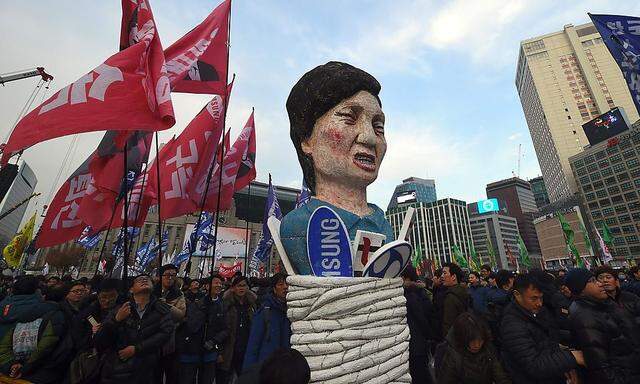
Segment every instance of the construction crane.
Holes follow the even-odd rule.
[[[17,80],[33,77],[40,76],[44,82],[48,82],[53,80],[53,76],[45,72],[44,67],[39,67],[32,69],[24,70],[0,75],[0,84],[4,85],[6,83]]]

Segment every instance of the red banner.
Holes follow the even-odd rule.
[[[233,264],[228,266],[221,264],[220,263],[218,273],[221,277],[226,278],[231,278],[237,272],[242,270],[242,261],[238,261]]]
[[[254,141],[253,150],[255,153],[255,137],[254,114],[252,113],[242,131],[229,151],[224,154],[224,160],[220,168],[220,164],[216,163],[213,174],[214,174],[210,181],[206,199],[204,206],[204,211],[215,212],[218,208],[218,200],[217,196],[219,188],[221,193],[220,204],[219,209],[224,210],[228,209],[232,206],[233,195],[239,170],[243,162],[249,160],[248,154],[251,152],[251,141]],[[205,192],[206,186],[206,175],[199,175],[189,192],[196,201],[200,201]],[[222,177],[220,177],[220,169],[222,169]],[[243,178],[242,182],[246,182],[247,178]],[[223,183],[220,189],[220,180]]]
[[[225,0],[200,24],[165,50],[166,63],[171,86],[173,92],[178,92],[208,94],[223,94],[227,77],[229,16],[231,0]]]
[[[80,204],[90,184],[92,178],[89,168],[89,162],[91,158],[90,156],[69,178],[60,188],[49,205],[46,215],[41,227],[39,236],[37,237],[36,246],[39,248],[61,244],[76,239],[81,235],[85,225],[78,216],[78,212]]]
[[[142,130],[155,131],[170,128],[175,122],[170,93],[169,79],[166,72],[164,55],[158,35],[152,13],[147,1],[137,0],[135,27],[132,31],[131,38],[134,44],[110,57],[102,64],[73,83],[63,88],[20,120],[11,135],[4,151],[2,161],[4,165],[12,154],[40,142],[54,138],[76,133],[107,130]],[[123,5],[130,4],[131,0],[123,0]]]

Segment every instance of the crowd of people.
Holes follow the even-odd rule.
[[[628,270],[616,270],[606,265],[591,270],[580,268],[552,272],[539,270],[516,273],[504,270],[493,272],[487,264],[478,271],[465,272],[456,264],[448,263],[436,272],[433,279],[421,280],[412,268],[406,269],[403,274],[407,304],[407,318],[411,333],[410,350],[410,370],[414,383],[520,384],[547,383],[625,384],[640,383],[640,272],[636,266]]]
[[[1,309],[0,318],[0,383],[173,383],[186,384],[269,383],[296,384],[310,382],[310,369],[304,357],[290,346],[291,328],[286,314],[287,276],[279,273],[268,279],[247,278],[239,272],[229,280],[216,275],[203,279],[180,278],[174,265],[163,265],[155,276],[140,274],[125,281],[97,276],[91,279],[72,280],[68,277],[22,276],[0,280]],[[487,264],[478,271],[465,272],[457,264],[447,263],[430,278],[420,277],[411,266],[402,273],[410,336],[409,368],[413,383],[467,383],[471,384],[542,383],[630,384],[640,382],[640,272],[637,267],[622,271],[604,265],[591,270],[580,268],[552,272],[539,270],[517,273],[504,270],[494,272]]]

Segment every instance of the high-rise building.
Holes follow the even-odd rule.
[[[437,200],[436,193],[435,180],[431,179],[423,179],[415,177],[410,177],[402,181],[402,184],[397,185],[389,203],[387,209],[395,208],[400,204],[409,202],[428,203],[433,202]]]
[[[542,176],[540,176],[529,180],[536,204],[536,205],[539,210],[550,203],[549,198],[544,180]]]
[[[507,250],[508,248],[516,260],[519,256],[518,245],[518,229],[517,220],[512,217],[504,215],[498,206],[490,210],[482,209],[483,201],[471,203],[467,206],[469,215],[470,226],[475,250],[480,257],[482,264],[492,264],[490,256],[490,247],[492,248],[497,268],[502,269],[515,270],[518,266],[514,263],[510,263]]]
[[[568,24],[560,31],[528,39],[521,42],[515,82],[551,203],[570,196],[578,190],[569,163],[569,157],[579,153],[588,141],[580,125],[615,107],[623,107],[631,122],[638,120],[638,113],[631,98],[625,81],[617,65],[607,49],[592,23],[575,26]]]
[[[542,258],[547,269],[558,269],[562,267],[567,267],[576,266],[575,256],[570,251],[567,244],[567,237],[557,216],[558,212],[562,214],[574,233],[573,240],[575,246],[581,258],[594,265],[594,253],[592,247],[595,246],[594,242],[586,236],[586,229],[583,223],[583,219],[579,207],[568,204],[568,206],[560,207],[553,212],[541,215],[534,220],[534,225],[539,236]]]
[[[425,257],[430,260],[435,261],[436,265],[441,265],[446,262],[455,261],[452,248],[457,244],[464,256],[468,257],[472,240],[468,214],[465,201],[447,198],[428,203],[418,202],[402,203],[395,207],[387,210],[386,215],[397,237],[400,231],[406,211],[411,206],[417,209],[413,225],[408,237],[414,248],[414,252],[421,257]]]
[[[540,257],[540,248],[533,221],[535,215],[538,211],[533,193],[529,182],[516,177],[511,178],[491,183],[486,186],[487,198],[496,198],[503,209],[504,215],[513,217],[517,220],[519,232],[528,251],[530,258],[536,258]]]
[[[14,208],[14,210],[0,220],[0,250],[5,247],[18,231],[28,206],[28,202],[23,202],[34,192],[37,181],[36,175],[26,162],[22,161],[17,168],[17,174],[13,179],[4,197],[0,203],[0,215],[1,215]]]
[[[640,190],[640,122],[636,122],[630,129],[611,138],[586,148],[583,152],[571,157],[570,161],[588,219],[593,224],[594,228],[601,231],[606,224],[614,236],[613,246],[611,250],[618,266],[626,259],[640,259],[640,202],[638,194]]]

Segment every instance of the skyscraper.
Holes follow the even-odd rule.
[[[575,26],[568,24],[560,31],[528,39],[521,42],[515,82],[551,203],[570,196],[578,190],[569,163],[569,157],[581,152],[588,141],[581,127],[582,124],[615,107],[622,107],[632,123],[638,119],[638,112],[633,103],[626,84],[618,67],[592,23]]]
[[[416,202],[429,203],[437,200],[435,184],[435,180],[431,179],[423,179],[415,177],[410,177],[402,181],[402,184],[397,185],[392,196],[387,208],[388,209],[394,208],[405,202]]]
[[[549,204],[550,202],[545,183],[543,178],[544,177],[541,176],[528,180],[530,184],[533,193],[537,208],[540,209]]]
[[[19,228],[28,206],[28,201],[21,205],[18,205],[29,197],[34,191],[37,183],[37,179],[35,174],[25,161],[23,161],[19,164],[17,173],[10,186],[6,194],[0,203],[0,214],[4,214],[8,211],[16,207],[18,207],[0,221],[0,249],[4,248],[15,235]]]
[[[507,247],[516,258],[519,256],[518,245],[518,229],[517,220],[512,217],[504,215],[497,205],[496,210],[491,210],[480,213],[479,206],[483,202],[476,202],[468,205],[468,209],[470,224],[474,247],[481,260],[482,264],[492,264],[490,247],[493,249],[497,268],[504,269],[515,270],[518,266],[509,262]]]
[[[536,258],[540,256],[540,248],[537,236],[533,222],[534,216],[538,211],[532,190],[530,184],[526,181],[516,177],[503,180],[488,184],[486,188],[487,198],[497,198],[500,205],[503,209],[506,216],[510,216],[515,218],[517,222],[520,234],[529,253],[531,258]]]
[[[406,211],[411,206],[416,208],[414,223],[408,235],[408,241],[413,245],[415,254],[428,259],[435,261],[436,265],[441,265],[446,262],[455,261],[452,248],[457,245],[465,257],[469,257],[472,240],[468,213],[466,207],[466,202],[455,199],[447,198],[428,203],[414,202],[403,203],[386,211],[386,216],[392,226],[395,237],[399,235]]]

